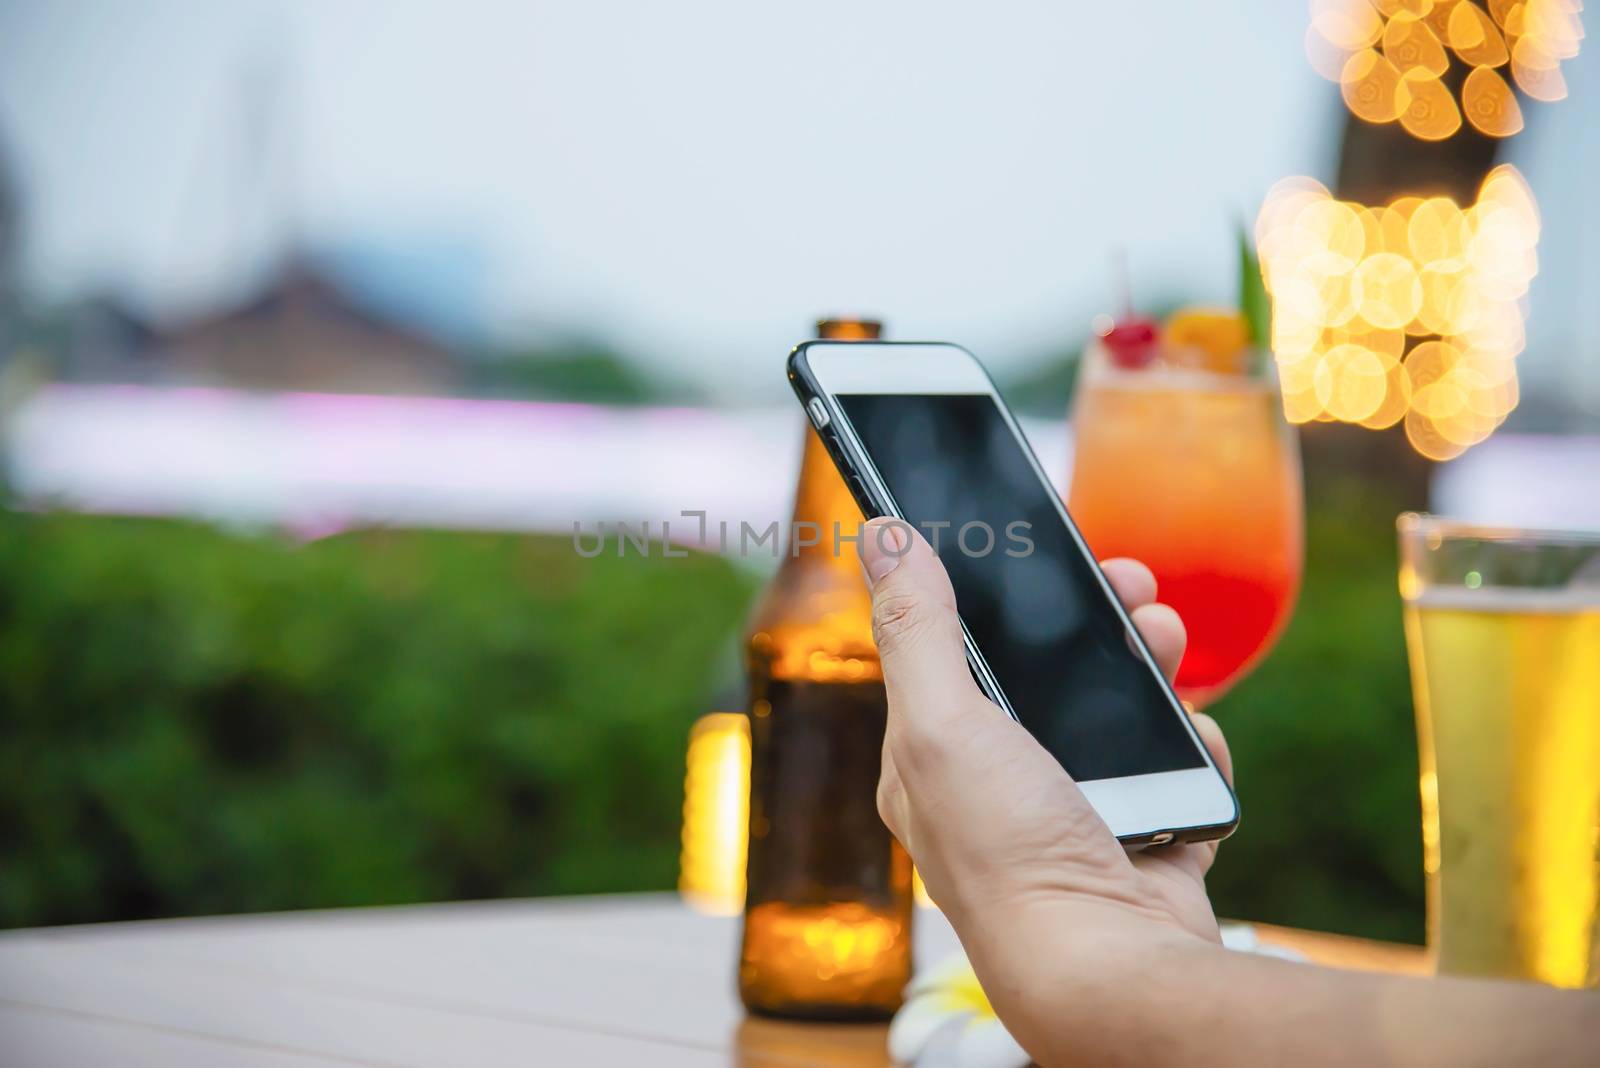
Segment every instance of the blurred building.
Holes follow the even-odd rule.
[[[423,394],[447,393],[455,384],[458,372],[449,351],[419,332],[401,326],[364,306],[333,278],[307,262],[296,259],[256,295],[237,306],[183,325],[167,334],[163,361],[170,377],[186,383],[263,390],[297,390]]]
[[[452,353],[429,335],[399,322],[354,296],[352,290],[328,273],[305,262],[295,262],[240,303],[172,323],[160,323],[117,294],[101,293],[74,302],[40,334],[56,376],[68,382],[209,386],[250,390],[409,394],[436,394],[450,391],[460,377]]]

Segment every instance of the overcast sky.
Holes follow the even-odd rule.
[[[686,370],[728,397],[780,397],[782,356],[816,314],[859,309],[887,317],[893,335],[958,339],[1000,365],[1079,341],[1089,314],[1111,304],[1108,249],[1127,245],[1138,291],[1231,302],[1235,283],[1232,225],[1276,178],[1297,173],[1329,178],[1341,105],[1303,58],[1306,5],[1289,0],[881,4],[824,0],[782,7],[739,0],[525,3],[0,2],[0,137],[27,196],[27,278],[46,297],[118,287],[168,315],[239,289],[294,232],[311,243],[411,247],[498,330],[578,328],[601,334],[662,371]],[[1550,368],[1600,363],[1600,233],[1589,187],[1600,166],[1596,47],[1566,67],[1572,99],[1543,108],[1519,156],[1546,213],[1530,335]]]

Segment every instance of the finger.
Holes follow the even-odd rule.
[[[1191,714],[1191,719],[1198,734],[1205,745],[1217,767],[1231,787],[1233,783],[1233,768],[1230,750],[1220,727],[1214,719],[1205,713],[1196,712]]]
[[[1130,617],[1165,676],[1170,680],[1175,677],[1186,647],[1186,631],[1180,618],[1170,606],[1159,603],[1149,603],[1130,610]]]
[[[1154,601],[1157,593],[1157,584],[1154,576],[1148,567],[1139,561],[1127,558],[1113,558],[1101,562],[1101,569],[1124,607],[1129,611]]]
[[[881,517],[865,525],[858,551],[872,596],[872,625],[884,674],[891,714],[911,712],[921,721],[961,706],[960,696],[978,693],[968,668],[953,590],[944,567],[925,540],[905,521]]]

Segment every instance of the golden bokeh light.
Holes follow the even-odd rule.
[[[1361,345],[1346,343],[1333,347],[1320,357],[1313,373],[1313,389],[1317,403],[1333,418],[1347,422],[1358,422],[1369,417],[1379,409],[1387,393],[1387,367],[1381,355]]]
[[[1445,267],[1464,267],[1464,257],[1471,239],[1470,225],[1465,214],[1454,201],[1447,197],[1437,196],[1422,201],[1414,207],[1407,223],[1407,236],[1410,256],[1421,265],[1435,264]]]
[[[1441,42],[1426,22],[1414,19],[1394,18],[1387,23],[1382,34],[1382,46],[1384,54],[1401,72],[1408,81],[1439,77],[1448,70],[1450,61]]]
[[[1438,141],[1448,139],[1462,127],[1462,117],[1453,97],[1438,78],[1412,79],[1407,71],[1407,85],[1411,94],[1410,102],[1399,118],[1403,128],[1419,140]]]
[[[1375,352],[1384,358],[1385,365],[1397,362],[1403,357],[1406,343],[1404,330],[1387,330],[1378,328],[1358,318],[1342,328],[1331,328],[1326,332],[1331,344],[1356,344]]]
[[[1497,67],[1507,61],[1509,53],[1500,29],[1483,10],[1470,0],[1460,0],[1451,9],[1447,25],[1447,36],[1451,48],[1464,63],[1470,66]]]
[[[1474,323],[1476,302],[1481,296],[1464,267],[1453,269],[1432,264],[1424,265],[1420,274],[1423,290],[1423,300],[1416,317],[1416,335],[1441,335],[1451,331],[1468,329]]]
[[[1510,87],[1495,70],[1487,66],[1477,66],[1467,76],[1462,88],[1462,107],[1467,121],[1483,134],[1493,137],[1508,137],[1520,132],[1524,125],[1520,108]]]
[[[1404,196],[1394,200],[1379,211],[1380,229],[1383,243],[1382,250],[1405,256],[1410,256],[1409,222],[1412,216],[1423,201],[1421,197]]]
[[[1396,360],[1390,364],[1386,373],[1384,394],[1377,408],[1367,416],[1359,421],[1360,425],[1369,429],[1380,430],[1393,426],[1405,417],[1410,408],[1411,391],[1409,378],[1400,362]]]
[[[1577,55],[1583,37],[1579,0],[1387,0],[1313,0],[1304,46],[1309,63],[1321,76],[1338,83],[1351,114],[1376,125],[1397,122],[1421,141],[1445,141],[1467,124],[1489,137],[1508,137],[1523,129],[1524,119],[1511,83],[1531,100],[1551,103],[1565,98],[1568,91],[1560,64]],[[1449,76],[1453,62],[1468,70],[1457,98],[1449,87],[1458,83]]]
[[[1430,418],[1453,414],[1465,405],[1465,398],[1460,391],[1460,384],[1453,379],[1454,372],[1461,359],[1461,352],[1455,346],[1443,341],[1425,341],[1412,349],[1405,362],[1405,369],[1411,384],[1412,408]]]
[[[1449,35],[1448,26],[1450,15],[1458,0],[1440,0],[1422,17],[1422,21],[1426,23],[1441,42],[1448,42]]]
[[[1435,5],[1433,0],[1372,0],[1378,11],[1386,18],[1400,17],[1413,18],[1420,18],[1428,13]]]
[[[1348,272],[1360,261],[1365,250],[1365,229],[1356,207],[1327,197],[1310,199],[1296,214],[1292,224],[1291,246],[1293,251],[1308,257],[1323,256],[1328,258],[1328,269]]]
[[[1566,84],[1558,63],[1552,62],[1544,66],[1530,62],[1530,53],[1540,61],[1549,58],[1531,49],[1524,49],[1530,43],[1525,39],[1518,42],[1511,61],[1511,70],[1518,87],[1531,98],[1544,102],[1554,102],[1565,98],[1567,94]]]
[[[1467,447],[1452,442],[1441,434],[1433,422],[1421,414],[1413,407],[1404,418],[1405,433],[1409,441],[1418,452],[1430,459],[1441,461],[1452,459],[1464,452]]]
[[[1348,53],[1372,46],[1380,40],[1385,28],[1385,21],[1367,0],[1352,2],[1348,0],[1311,0],[1312,28],[1317,35],[1335,49]]]
[[[1532,99],[1548,102],[1564,99],[1567,92],[1564,78],[1560,70],[1560,61],[1576,57],[1584,31],[1578,14],[1581,4],[1578,0],[1526,0],[1526,2],[1498,6],[1494,12],[1497,20],[1503,28],[1510,48],[1510,69],[1517,86]]]
[[[1401,329],[1414,319],[1423,302],[1423,286],[1416,267],[1410,259],[1392,252],[1378,252],[1362,260],[1353,273],[1351,290],[1361,315],[1365,320],[1383,329]]]
[[[1344,66],[1351,54],[1350,50],[1343,49],[1335,45],[1314,24],[1307,27],[1304,42],[1304,49],[1307,60],[1315,72],[1330,82],[1338,82]]]
[[[1504,164],[1485,177],[1476,200],[1465,207],[1446,197],[1402,197],[1378,207],[1339,201],[1310,179],[1287,179],[1272,188],[1257,218],[1255,232],[1264,280],[1273,302],[1271,339],[1287,418],[1293,422],[1340,421],[1382,430],[1404,420],[1406,437],[1422,454],[1441,461],[1457,455],[1491,435],[1518,402],[1515,360],[1524,343],[1522,299],[1537,268],[1539,210],[1519,172]]]
[[[1382,124],[1397,120],[1410,106],[1411,93],[1398,68],[1386,57],[1369,48],[1351,55],[1340,74],[1341,93],[1346,104],[1353,114],[1371,123]]]

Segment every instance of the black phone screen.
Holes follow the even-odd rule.
[[[1172,701],[1140,654],[1131,647],[1127,629],[1097,580],[1094,565],[1082,552],[1058,513],[1052,488],[1041,481],[991,395],[981,394],[839,394],[836,398],[905,517],[934,545],[951,578],[961,618],[1019,719],[1076,780],[1084,781],[1204,767],[1204,760],[1173,708]]]

